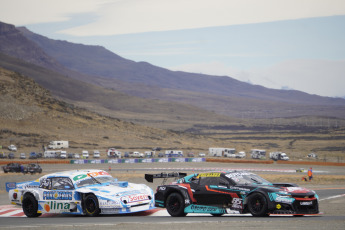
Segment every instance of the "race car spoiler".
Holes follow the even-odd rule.
[[[187,174],[188,173],[175,172],[169,173],[161,172],[163,173],[155,174],[145,174],[145,178],[148,182],[152,183],[154,178],[181,178],[186,176]]]

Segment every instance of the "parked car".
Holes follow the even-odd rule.
[[[175,217],[180,216],[185,216],[189,213],[208,213],[214,216],[219,216],[236,211],[242,214],[250,213],[254,217],[265,217],[271,214],[280,214],[298,216],[319,214],[319,199],[317,194],[312,190],[300,187],[292,183],[272,183],[251,172],[241,171],[234,171],[223,171],[196,173],[186,176],[186,173],[173,173],[145,174],[145,178],[148,182],[152,182],[154,178],[164,178],[175,177],[179,178],[176,182],[171,184],[158,186],[155,195],[155,203],[156,207],[165,208],[170,215]]]
[[[205,157],[207,155],[204,153],[199,153],[198,156],[201,157]]]
[[[166,155],[164,153],[160,152],[158,155],[158,157],[164,157]]]
[[[154,194],[151,188],[144,184],[129,183],[128,181],[119,181],[111,176],[108,172],[101,170],[75,170],[71,171],[59,172],[43,176],[36,180],[28,181],[19,183],[11,182],[6,182],[6,190],[9,194],[10,203],[21,206],[26,217],[37,217],[44,213],[55,213],[77,215],[84,215],[92,217],[102,214],[125,214],[150,210],[155,208],[154,201]]]
[[[15,157],[14,153],[9,153],[8,156],[9,159],[14,159]]]
[[[194,157],[195,156],[194,153],[189,153],[188,152],[187,157]]]
[[[26,159],[26,154],[24,153],[20,153],[20,159]]]
[[[27,173],[32,173],[30,174],[38,173],[42,173],[42,169],[40,165],[35,163],[30,163],[32,164],[28,164],[28,165],[24,170],[24,174]]]
[[[162,148],[160,147],[156,147],[152,148],[152,151],[161,151]]]
[[[77,153],[75,153],[74,156],[74,158],[79,159],[80,157],[81,156]]]
[[[309,158],[313,158],[317,159],[318,157],[319,156],[315,153],[310,153],[306,156]]]
[[[143,158],[144,156],[144,154],[139,152],[130,152],[129,155],[129,157],[138,158]]]
[[[89,154],[87,150],[83,150],[82,153],[82,157],[86,159],[90,158],[89,157]]]
[[[7,158],[7,157],[6,153],[0,153],[0,159],[2,159]]]
[[[72,153],[68,153],[67,156],[68,159],[72,159],[74,156],[74,154]]]
[[[25,167],[18,163],[10,163],[4,166],[2,166],[4,173],[13,172],[24,172],[25,168]]]
[[[60,155],[59,156],[60,159],[66,159],[67,157],[67,152],[65,151],[61,151]]]
[[[17,147],[14,145],[9,145],[8,148],[10,151],[17,151]]]
[[[31,152],[29,156],[29,159],[37,159],[38,157],[39,156],[35,153],[37,152]]]
[[[98,150],[94,150],[93,154],[93,158],[100,158],[100,152]]]

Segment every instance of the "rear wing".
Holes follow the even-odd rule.
[[[187,176],[187,173],[175,172],[169,173],[161,172],[163,173],[155,174],[145,174],[145,177],[146,181],[150,182],[151,184],[153,181],[153,179],[158,178],[165,178],[163,179],[172,178],[181,178]]]

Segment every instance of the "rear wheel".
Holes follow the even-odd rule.
[[[179,217],[186,216],[186,213],[184,213],[184,200],[182,196],[178,193],[173,193],[169,195],[166,202],[166,208],[169,214],[174,217]]]
[[[22,206],[24,214],[28,217],[37,217],[41,215],[41,213],[37,213],[38,209],[38,203],[35,197],[31,194],[26,194],[22,202]]]
[[[84,200],[84,204],[85,208],[84,207],[85,213],[86,215],[91,217],[98,216],[100,212],[98,201],[97,197],[93,194],[90,194],[86,196]]]
[[[268,207],[266,198],[263,194],[259,193],[255,193],[249,197],[248,204],[248,208],[251,214],[256,217],[262,217],[269,216],[268,211]]]

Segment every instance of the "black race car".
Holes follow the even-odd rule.
[[[24,173],[29,173],[33,174],[37,172],[38,173],[42,173],[42,169],[40,165],[35,163],[30,163],[30,165],[29,163],[25,169],[24,168]]]
[[[271,183],[257,175],[250,172],[242,171],[228,171],[224,172],[218,172],[196,173],[187,176],[185,173],[174,173],[146,174],[145,177],[148,182],[152,182],[154,178],[162,178],[179,177],[177,181],[169,185],[164,185],[158,186],[155,196],[155,206],[158,207],[166,208],[170,215],[175,217],[188,215],[186,213],[208,213],[214,216],[220,216],[224,214],[237,212],[243,214],[250,213],[254,216],[259,217],[268,216],[272,214],[288,214],[297,216],[319,214],[318,197],[315,192],[289,183]]]
[[[2,166],[4,173],[13,172],[24,172],[25,168],[25,167],[18,163],[10,163],[4,166]]]

